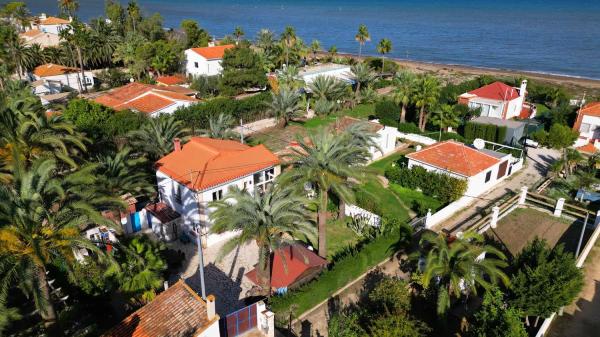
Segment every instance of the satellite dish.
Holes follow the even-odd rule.
[[[485,148],[485,141],[483,139],[477,138],[473,141],[473,145],[476,149],[481,150]]]

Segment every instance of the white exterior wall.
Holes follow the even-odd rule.
[[[369,149],[372,156],[372,160],[375,160],[394,151],[396,147],[396,139],[398,135],[398,130],[395,128],[387,126],[377,132],[378,137],[377,137],[376,141],[380,148],[378,149],[373,147]]]
[[[170,105],[164,108],[149,114],[150,117],[157,117],[162,114],[172,114],[178,109],[181,107],[186,107],[196,103],[195,102],[189,101],[177,101]]]
[[[74,90],[80,92],[79,79],[81,75],[78,71],[77,73],[71,73],[53,76],[41,77],[34,75],[35,80],[42,80],[60,82],[63,87],[69,87]],[[92,73],[88,71],[84,72],[85,78],[86,79],[82,79],[82,85],[90,89],[94,86],[94,77]]]
[[[591,116],[587,115],[583,115],[582,122],[579,130],[580,134],[579,137],[584,138],[588,141],[592,139],[599,138],[600,129],[596,133],[596,128],[600,127],[600,117]]]
[[[58,83],[45,81],[46,82],[42,85],[38,85],[33,88],[33,93],[38,96],[43,95],[60,93],[61,88],[59,84]]]
[[[346,81],[351,75],[351,67],[349,66],[347,67],[343,67],[336,69],[324,70],[320,72],[316,72],[305,74],[300,73],[300,76],[307,85],[313,82],[318,76],[333,77],[340,80]]]
[[[506,119],[511,119],[519,116],[523,107],[524,96],[517,97],[519,98],[514,99],[508,103],[508,109],[506,115]]]
[[[40,31],[44,32],[58,35],[62,30],[70,28],[68,27],[70,26],[66,24],[54,25],[43,25],[41,24],[38,26]]]
[[[198,337],[220,337],[219,324],[219,320],[215,320],[211,325],[204,330],[195,336]]]
[[[497,118],[502,118],[503,108],[504,110],[504,105],[502,101],[488,99],[477,97],[469,100],[468,106],[473,109],[479,107],[483,108],[482,109],[481,117],[482,116],[492,117]]]
[[[186,75],[199,76],[212,76],[220,74],[222,72],[221,59],[208,60],[197,53],[191,50],[185,50],[186,64]],[[197,62],[198,67],[195,66]]]

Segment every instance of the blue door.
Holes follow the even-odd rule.
[[[130,215],[130,221],[132,225],[132,231],[135,232],[140,231],[141,229],[141,224],[140,217],[138,212],[136,212],[131,214]]]

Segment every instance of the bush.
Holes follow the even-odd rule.
[[[467,180],[454,178],[446,174],[434,172],[430,172],[423,168],[418,166],[409,169],[409,168],[395,166],[386,169],[385,175],[390,181],[398,184],[404,187],[412,189],[418,189],[422,190],[423,194],[436,198],[444,204],[452,202],[463,196],[467,188]]]
[[[106,122],[115,111],[102,105],[85,99],[72,99],[62,113],[65,119],[73,123],[78,130],[85,133],[89,137],[96,139],[101,138],[105,133],[104,126]]]
[[[220,75],[211,76],[207,76],[203,75],[205,76],[200,76],[194,77],[190,86],[194,90],[198,91],[198,95],[201,97],[205,97],[216,96],[219,92],[219,87],[218,89],[220,79]]]
[[[412,210],[420,217],[424,216],[428,213],[429,209],[433,209],[435,208],[431,208],[431,204],[423,200],[422,200],[416,199],[418,200],[413,200],[411,207]]]
[[[398,131],[406,133],[420,134],[422,132],[421,131],[416,124],[412,123],[399,123],[398,126]]]
[[[397,126],[399,120],[400,114],[400,110],[399,106],[390,100],[385,99],[380,101],[375,104],[375,114],[381,123],[385,125],[392,126]]]
[[[489,141],[499,143],[504,143],[506,138],[507,130],[506,126],[497,126],[493,124],[487,124],[472,122],[466,122],[463,133],[465,140],[471,141],[476,138],[480,138]]]
[[[465,143],[466,141],[465,137],[462,137],[460,134],[452,132],[443,132],[441,136],[441,141],[450,140],[454,140]]]

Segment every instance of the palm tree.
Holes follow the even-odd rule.
[[[326,76],[320,75],[315,78],[308,86],[310,93],[317,99],[324,99],[335,102],[342,100],[346,96],[348,88],[347,84],[337,79],[330,76]]]
[[[286,65],[289,65],[289,59],[290,49],[296,44],[297,38],[294,27],[288,25],[288,26],[285,27],[284,31],[281,35],[281,39],[283,43],[285,50],[285,57]]]
[[[370,67],[370,66],[363,62],[361,62],[356,64],[351,67],[352,78],[356,83],[356,87],[355,96],[358,102],[360,99],[360,93],[361,87],[365,87],[376,79],[376,75],[375,74]]]
[[[260,48],[264,51],[270,50],[274,47],[275,43],[274,33],[271,30],[267,29],[261,29],[257,34],[255,41],[256,46]]]
[[[421,75],[417,79],[413,96],[413,100],[416,107],[419,108],[419,127],[421,131],[424,131],[427,123],[428,114],[427,110],[436,105],[440,94],[441,87],[437,78],[431,75]]]
[[[74,17],[76,12],[79,8],[79,2],[76,0],[59,0],[58,3],[61,13],[64,13],[72,17]]]
[[[299,68],[293,65],[290,65],[281,70],[277,75],[277,81],[280,87],[284,87],[290,90],[297,90],[304,86],[304,82],[299,75]]]
[[[268,104],[268,109],[279,121],[279,125],[284,128],[292,118],[298,117],[302,116],[303,110],[300,101],[300,94],[285,87],[281,87],[278,94],[272,92],[271,95],[272,99]]]
[[[508,285],[509,279],[502,269],[507,266],[506,257],[502,252],[490,245],[483,245],[483,238],[480,234],[471,231],[464,233],[462,237],[450,242],[447,236],[442,233],[437,234],[432,232],[425,233],[420,242],[421,247],[426,250],[426,260],[422,275],[423,287],[428,288],[433,282],[437,287],[437,313],[443,316],[450,307],[452,297],[460,298],[465,292],[476,294],[478,285],[486,289],[500,281]]]
[[[106,155],[98,156],[98,184],[111,195],[120,196],[128,193],[132,193],[136,196],[144,195],[149,197],[154,191],[153,186],[149,183],[150,179],[144,167],[147,163],[147,159],[143,157],[133,157],[130,148],[124,148],[113,155]]]
[[[367,26],[363,24],[360,24],[358,30],[357,35],[356,33],[355,39],[359,44],[359,52],[358,56],[360,59],[362,52],[362,48],[365,43],[371,40],[370,34],[369,34]]]
[[[411,101],[413,96],[416,79],[415,75],[411,72],[407,70],[395,74],[394,81],[395,87],[391,94],[393,101],[397,104],[401,105],[400,122],[403,123],[406,121],[406,108]]]
[[[353,133],[347,132],[340,134],[335,134],[323,128],[303,139],[297,138],[298,148],[293,148],[289,159],[294,169],[287,171],[282,178],[282,182],[293,183],[297,186],[304,186],[298,182],[304,182],[310,184],[316,191],[319,199],[318,204],[318,250],[320,256],[327,258],[326,231],[327,207],[330,193],[334,193],[341,203],[354,201],[353,187],[359,182],[363,182],[373,177],[372,171],[365,165],[371,158],[368,146],[363,142],[355,138]],[[364,137],[372,139],[376,135],[365,130]]]
[[[217,116],[211,116],[209,119],[209,128],[200,132],[204,136],[215,139],[234,139],[239,138],[239,134],[232,130],[231,127],[234,125],[235,121],[232,115],[221,113]]]
[[[321,45],[319,41],[317,40],[313,40],[310,46],[310,49],[313,55],[313,60],[317,59],[316,58],[316,53],[320,51],[321,49]]]
[[[173,141],[177,138],[185,141],[189,135],[189,130],[183,127],[183,123],[175,119],[172,115],[151,118],[138,130],[134,130],[128,135],[134,148],[149,155],[152,160],[156,160],[173,151]]]
[[[54,326],[57,317],[47,280],[47,267],[55,262],[67,266],[75,262],[73,248],[84,247],[102,258],[102,252],[90,241],[80,235],[80,227],[92,223],[112,226],[114,223],[102,217],[97,209],[109,205],[108,198],[94,191],[94,166],[86,166],[78,170],[59,175],[55,159],[45,158],[34,161],[30,168],[26,168],[23,163],[19,163],[19,169],[15,170],[12,183],[0,187],[0,280],[0,287],[3,293],[16,285],[27,294],[32,294],[35,304],[47,328]],[[121,203],[111,200],[112,205]]]
[[[8,52],[11,58],[11,62],[16,66],[17,74],[20,81],[23,75],[27,69],[33,68],[33,65],[37,63],[35,56],[32,49],[24,43],[24,42],[14,31],[10,31],[6,41]]]
[[[241,190],[236,187],[231,188],[223,200],[211,202],[208,206],[216,208],[209,216],[214,223],[210,230],[214,233],[222,233],[232,231],[240,231],[239,235],[224,244],[219,254],[219,258],[226,256],[235,248],[255,241],[259,249],[259,260],[257,266],[257,278],[265,293],[270,295],[271,253],[282,246],[292,244],[295,238],[305,237],[310,240],[314,238],[314,225],[311,220],[311,213],[307,207],[308,201],[290,188],[276,184],[268,187],[263,193]]]
[[[83,90],[83,91],[87,92],[87,86],[82,83],[83,79],[85,78],[84,67],[83,50],[89,46],[91,41],[91,36],[90,32],[84,24],[78,20],[74,20],[71,24],[71,30],[63,29],[59,34],[62,40],[66,41],[69,46],[75,48],[78,64],[79,62],[80,71],[81,75],[80,84]]]
[[[138,4],[137,5],[137,1],[133,0],[128,3],[127,8],[127,12],[132,25],[132,29],[134,34],[136,33],[136,22],[139,22],[141,18],[141,10]]]
[[[328,53],[331,55],[329,56],[333,59],[337,54],[337,50],[338,51],[336,46],[334,45],[333,45],[329,48]]]
[[[391,52],[392,48],[392,43],[390,39],[384,38],[379,41],[377,48],[378,54],[379,52],[382,56],[382,74],[385,70],[385,55]]]
[[[456,128],[460,123],[460,117],[458,111],[455,110],[454,107],[448,104],[437,105],[434,110],[431,118],[431,122],[434,126],[438,126],[440,129],[440,135],[443,130],[447,131],[451,128]]]
[[[234,36],[236,40],[236,44],[240,44],[239,43],[241,39],[245,34],[241,26],[236,26],[234,30],[233,35]]]

